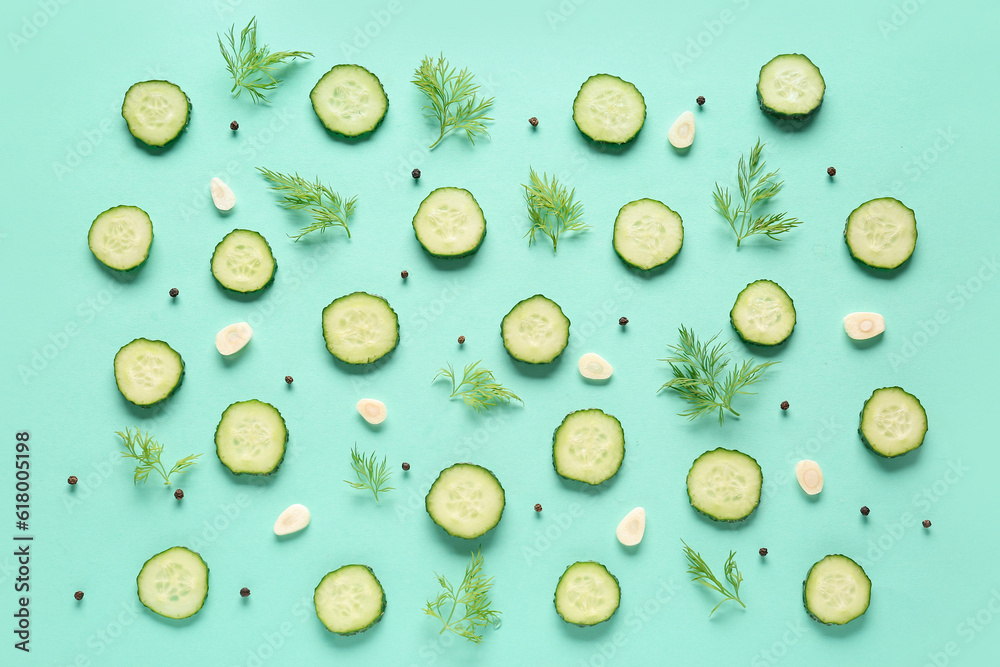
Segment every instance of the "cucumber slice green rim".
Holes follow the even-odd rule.
[[[314,111],[327,130],[337,135],[349,138],[356,138],[373,132],[384,120],[389,104],[388,99],[378,77],[360,65],[342,64],[333,67],[321,77],[310,93],[310,97]]]
[[[573,106],[573,119],[580,131],[595,142],[606,144],[626,144],[635,139],[644,124],[646,108],[643,96],[633,84],[613,75],[605,74],[597,74],[590,77],[583,83],[576,96]]]
[[[862,264],[875,269],[889,270],[897,268],[906,262],[914,251],[917,238],[917,229],[914,211],[895,198],[883,197],[870,200],[862,204],[849,214],[844,231],[845,241],[853,258]]]
[[[597,486],[613,477],[621,467],[625,453],[624,431],[618,419],[598,409],[587,409],[573,412],[567,415],[553,434],[553,464],[557,473],[564,478]]]
[[[500,522],[505,506],[505,491],[496,476],[489,469],[470,463],[457,463],[443,470],[428,491],[425,501],[425,508],[432,520],[450,535],[466,539],[474,539],[492,530]]]
[[[907,453],[921,446],[928,428],[926,412],[918,398],[897,386],[876,389],[865,403],[861,411],[858,433],[866,447],[874,453],[885,458],[893,458]]]
[[[793,301],[784,289],[770,280],[759,280],[749,284],[739,293],[730,314],[732,325],[743,341],[751,344],[768,347],[781,344],[792,334],[796,321],[796,313]]]
[[[624,263],[636,269],[649,271],[665,264],[680,252],[683,242],[683,225],[681,216],[659,201],[646,198],[627,203],[620,210],[614,224],[613,241],[614,249]]]
[[[619,608],[621,593],[618,580],[603,564],[593,561],[579,561],[568,566],[560,578],[555,591],[554,604],[557,612],[565,622],[581,626],[592,626],[609,620]]]
[[[381,584],[370,567],[360,564],[349,564],[330,572],[321,579],[314,592],[314,606],[318,618],[330,632],[347,636],[364,632],[380,621],[386,609],[386,598]]]
[[[806,610],[813,619],[826,625],[843,625],[863,615],[870,605],[871,589],[871,581],[862,567],[852,559],[841,554],[833,554],[825,557],[813,565],[803,583],[803,603]]]
[[[369,364],[379,360],[395,349],[399,340],[398,316],[384,298],[364,292],[355,292],[336,299],[323,309],[322,318],[323,333],[328,351],[337,359],[351,365]]]
[[[141,603],[153,612],[167,618],[176,619],[184,619],[196,614],[203,606],[209,590],[209,567],[198,553],[181,546],[175,546],[151,557],[143,565],[137,577],[137,592]]]
[[[278,410],[271,404],[255,399],[233,403],[224,410],[215,433],[216,452],[220,462],[236,475],[270,475],[277,471],[283,460],[288,439],[288,433],[284,419]]]
[[[216,280],[224,289],[241,294],[253,294],[261,291],[272,283],[278,266],[268,243],[262,235],[255,231],[243,229],[234,229],[217,244],[211,259],[211,271]]]
[[[184,362],[180,355],[164,341],[138,338],[121,347],[114,357],[114,373],[118,389],[125,399],[139,407],[151,407],[169,398],[181,385],[184,373]]]
[[[133,137],[151,147],[158,148],[165,146],[178,138],[186,127],[189,121],[191,106],[189,98],[176,84],[162,80],[150,80],[133,84],[126,93],[121,112]]]
[[[690,503],[696,510],[715,521],[732,523],[745,520],[753,513],[759,504],[762,486],[762,475],[760,467],[754,458],[736,450],[718,448],[700,455],[693,463],[687,477],[687,486]]]
[[[757,86],[757,97],[762,111],[778,118],[790,120],[805,120],[818,111],[822,103],[825,91],[825,82],[819,69],[803,54],[783,54],[775,57],[761,68]]]
[[[121,272],[133,271],[147,260],[153,237],[152,223],[147,213],[140,208],[128,205],[120,205],[108,209],[97,216],[91,225],[88,235],[88,245],[97,260],[109,268]]]
[[[434,257],[451,259],[465,257],[474,253],[479,249],[486,235],[486,221],[482,210],[475,198],[468,190],[452,187],[442,187],[434,190],[422,201],[413,219],[412,223],[417,239],[425,250]]]
[[[568,344],[570,321],[555,302],[539,293],[517,303],[501,321],[501,335],[505,348],[510,356],[516,360],[531,364],[539,364],[550,363],[559,357]]]

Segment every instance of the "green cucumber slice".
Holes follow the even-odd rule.
[[[603,564],[593,561],[579,561],[569,565],[560,578],[555,591],[554,602],[557,613],[568,623],[580,626],[591,626],[608,620],[614,615],[620,604],[620,588],[618,580]]]
[[[273,280],[277,265],[266,239],[257,232],[243,229],[234,229],[217,244],[211,260],[212,274],[223,288],[234,292],[246,294],[260,291],[270,285]]]
[[[927,419],[926,412],[918,399],[898,386],[876,389],[864,405],[861,412],[858,432],[865,446],[878,455],[888,458],[899,456],[920,447],[927,431]]]
[[[123,272],[133,270],[142,264],[147,258],[153,238],[153,230],[151,221],[146,211],[134,206],[120,205],[111,208],[99,214],[92,223],[88,236],[88,243],[91,251],[100,262],[111,269]]]
[[[687,477],[687,486],[690,503],[697,510],[715,521],[726,522],[735,522],[744,520],[750,516],[759,504],[762,486],[762,472],[755,459],[739,451],[718,448],[701,455],[694,461]]]
[[[163,147],[177,138],[186,127],[189,119],[191,106],[189,98],[176,84],[161,80],[152,80],[135,83],[128,89],[123,102],[121,114],[126,121],[130,132],[135,138],[152,147]]]
[[[114,357],[114,371],[117,387],[126,400],[141,407],[150,407],[168,398],[181,384],[184,372],[184,363],[180,355],[164,341],[138,338],[121,347]]]
[[[796,322],[796,313],[792,299],[778,284],[768,280],[759,280],[749,284],[740,292],[731,311],[731,324],[745,342],[762,346],[775,346],[785,341],[791,334]]]
[[[322,319],[323,333],[328,351],[339,360],[352,365],[373,363],[395,349],[399,339],[398,316],[384,298],[363,292],[355,292],[336,299],[323,310]]]
[[[853,258],[863,264],[876,269],[895,269],[907,261],[913,253],[917,237],[915,213],[896,198],[884,197],[867,201],[853,211],[848,217],[844,232],[845,240]]]
[[[644,123],[646,108],[643,96],[632,83],[623,80],[619,77],[607,74],[598,74],[590,77],[583,83],[576,96],[573,106],[573,119],[580,131],[596,142],[611,144],[624,144],[633,140],[638,134]]]
[[[331,132],[346,137],[357,137],[374,131],[382,123],[388,108],[388,99],[378,77],[362,66],[346,64],[335,66],[322,76],[310,93],[313,109],[325,127]]]
[[[803,120],[815,113],[821,106],[825,90],[825,82],[819,69],[803,54],[783,54],[775,57],[761,68],[757,88],[757,97],[761,108],[764,112],[776,117],[793,120]]]
[[[839,554],[827,556],[813,565],[803,583],[803,603],[810,616],[819,622],[828,625],[842,625],[864,614],[870,605],[871,581],[862,567],[849,557]]]
[[[341,567],[325,575],[316,587],[314,594],[314,603],[317,616],[329,631],[342,635],[353,635],[365,631],[380,621],[386,608],[386,600],[383,588],[371,568],[366,565],[350,564]]]
[[[474,464],[459,463],[443,470],[430,488],[425,500],[426,511],[433,521],[450,535],[467,539],[479,537],[495,527],[500,521],[505,505],[505,491],[495,476],[490,470]]]
[[[645,198],[630,202],[621,208],[614,223],[613,242],[614,248],[619,257],[628,265],[641,270],[650,270],[665,264],[679,252],[683,243],[683,226],[681,216],[659,201]]]
[[[181,546],[175,546],[151,557],[144,564],[137,577],[137,592],[141,603],[156,614],[173,619],[189,618],[201,609],[207,596],[209,585],[209,568],[198,553]]]
[[[255,399],[233,403],[223,412],[215,433],[215,442],[219,460],[236,475],[269,475],[277,471],[284,457],[288,435],[285,422],[279,411],[271,404]]]
[[[588,409],[573,412],[567,415],[553,434],[553,462],[555,470],[560,476],[592,485],[601,484],[615,475],[621,466],[625,453],[625,442],[623,429],[618,419],[598,409]]]
[[[486,232],[486,222],[483,212],[475,198],[468,190],[451,187],[442,187],[431,192],[421,203],[412,222],[417,239],[426,251],[433,256],[443,258],[461,258],[475,253],[483,242]]]
[[[526,363],[537,364],[549,363],[555,360],[567,346],[569,334],[570,321],[555,302],[540,294],[537,294],[516,304],[503,319],[501,325],[501,334],[505,349],[512,358]]]

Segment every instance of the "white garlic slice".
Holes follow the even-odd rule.
[[[367,422],[371,424],[380,424],[385,421],[387,414],[386,406],[383,402],[376,399],[366,398],[361,398],[356,405],[356,409]]]
[[[668,134],[668,140],[673,147],[680,149],[688,148],[692,145],[695,135],[695,118],[692,112],[686,111],[678,117],[670,128]]]
[[[636,507],[625,516],[619,524],[616,530],[616,535],[619,542],[625,546],[636,546],[642,539],[644,534],[645,522],[645,511],[643,507]]]
[[[796,465],[795,473],[798,481],[804,492],[810,495],[816,495],[822,491],[824,481],[822,469],[820,468],[819,464],[811,460],[801,460]]]
[[[235,206],[236,200],[235,195],[229,186],[218,177],[213,177],[210,182],[210,189],[213,202],[217,209],[221,211],[226,211],[230,210]]]
[[[229,325],[225,327],[216,334],[215,344],[218,351],[225,356],[229,356],[234,354],[244,348],[248,343],[253,335],[253,331],[249,324],[244,322]]]
[[[604,380],[610,378],[613,372],[613,367],[604,359],[599,355],[595,353],[586,353],[581,356],[578,362],[579,371],[584,378],[595,380]]]
[[[298,504],[293,504],[283,511],[279,516],[274,525],[274,533],[279,536],[289,534],[300,531],[309,525],[311,518],[310,511],[304,505]]]
[[[866,340],[874,337],[884,332],[885,328],[885,320],[881,314],[869,312],[856,312],[847,315],[844,319],[844,327],[847,334],[850,338],[857,340]]]

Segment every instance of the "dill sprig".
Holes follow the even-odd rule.
[[[197,459],[201,454],[190,455],[179,460],[167,471],[160,460],[163,446],[148,433],[144,434],[137,428],[133,434],[130,428],[126,428],[125,432],[116,431],[117,435],[122,438],[125,449],[122,453],[124,458],[131,458],[137,460],[134,476],[134,483],[146,482],[151,471],[156,471],[163,479],[165,485],[170,485],[170,475],[182,473],[197,463]]]
[[[583,231],[590,227],[582,221],[583,209],[582,203],[574,201],[575,190],[568,190],[554,176],[550,179],[548,175],[543,173],[542,178],[530,167],[530,185],[521,184],[525,189],[525,198],[531,227],[525,235],[529,238],[529,246],[534,242],[537,234],[549,237],[553,244],[553,251],[557,251],[558,236],[567,231]]]
[[[371,455],[358,451],[356,443],[351,452],[352,461],[351,465],[358,478],[357,483],[347,480],[343,481],[355,489],[368,489],[372,491],[377,503],[379,494],[395,489],[387,485],[391,477],[391,472],[388,468],[385,456],[379,464],[376,459],[374,451]]]
[[[490,136],[483,122],[494,120],[486,115],[495,98],[476,99],[481,86],[473,82],[474,76],[466,68],[457,73],[455,68],[450,66],[442,54],[436,60],[428,56],[424,57],[419,67],[415,68],[413,82],[428,98],[428,104],[424,107],[425,117],[434,119],[440,124],[440,136],[429,148],[433,149],[452,130],[464,130],[468,138],[473,145],[477,135]]]
[[[730,368],[724,379],[719,377],[729,364],[729,353],[724,350],[729,341],[716,343],[717,334],[704,343],[700,342],[692,331],[682,325],[679,329],[680,343],[669,347],[675,355],[662,360],[670,365],[674,378],[663,385],[659,390],[672,389],[691,405],[688,409],[678,414],[692,420],[709,414],[717,410],[720,424],[724,421],[726,409],[734,415],[740,416],[731,405],[737,394],[754,394],[745,388],[762,380],[767,367],[777,363],[771,361],[754,365],[753,357]]]
[[[717,182],[714,194],[715,210],[727,220],[736,235],[738,248],[745,238],[759,234],[763,234],[775,240],[781,240],[777,235],[787,232],[803,222],[784,213],[755,216],[751,213],[754,205],[772,198],[780,192],[784,181],[775,180],[778,175],[778,169],[764,174],[765,161],[761,159],[761,152],[764,145],[759,140],[751,151],[749,162],[742,154],[738,166],[738,180],[742,204],[733,206],[732,199],[728,188],[721,188]]]
[[[231,91],[235,99],[245,90],[256,104],[262,101],[268,101],[263,92],[273,90],[281,80],[273,75],[276,67],[296,58],[308,59],[314,55],[310,52],[298,51],[290,51],[270,52],[267,45],[257,46],[257,24],[254,16],[240,34],[238,47],[234,32],[235,26],[231,26],[226,38],[229,44],[229,50],[225,45],[221,36],[217,35],[221,52],[234,82]]]
[[[258,171],[271,183],[270,189],[284,195],[278,204],[288,210],[306,210],[312,215],[313,222],[300,230],[297,235],[287,235],[297,241],[304,236],[317,230],[323,233],[327,228],[341,226],[350,238],[348,219],[355,212],[357,196],[345,201],[338,193],[334,192],[317,178],[313,183],[296,174],[285,174],[258,167]]]
[[[453,388],[450,398],[461,396],[464,402],[478,412],[489,409],[496,406],[508,404],[512,399],[524,403],[516,394],[502,386],[495,378],[492,372],[484,367],[480,367],[481,359],[465,367],[461,381],[459,382],[452,366],[448,364],[447,368],[441,368],[432,380],[432,383],[443,377],[451,380]]]
[[[494,578],[487,578],[482,575],[483,559],[480,548],[479,553],[473,553],[465,571],[462,583],[456,589],[444,576],[436,575],[443,590],[435,600],[427,602],[424,613],[439,619],[443,625],[440,635],[448,630],[476,644],[482,641],[481,630],[490,625],[499,628],[501,613],[490,608],[489,592]]]
[[[710,617],[726,601],[733,600],[739,603],[742,607],[746,608],[746,604],[739,598],[739,588],[742,581],[742,576],[735,561],[736,552],[731,551],[724,567],[724,574],[726,581],[734,588],[731,593],[721,581],[712,573],[711,569],[700,555],[694,551],[682,540],[688,563],[688,573],[693,575],[692,580],[722,594],[724,597],[709,614]]]

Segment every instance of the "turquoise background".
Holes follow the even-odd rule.
[[[2,9],[7,66],[0,257],[4,277],[2,330],[3,540],[13,534],[13,438],[28,430],[32,447],[32,653],[16,652],[8,627],[0,663],[50,665],[298,665],[303,664],[462,665],[985,665],[993,662],[1000,637],[996,468],[997,270],[996,186],[999,5],[990,2],[670,3],[534,2],[476,3],[81,2],[16,0]],[[662,359],[682,322],[704,336],[734,337],[727,315],[739,289],[758,277],[776,280],[794,297],[799,322],[788,344],[764,354],[733,341],[733,355],[778,359],[756,396],[740,398],[741,419],[690,423],[676,415],[684,403],[656,389],[668,378]],[[774,204],[807,222],[780,242],[754,240],[737,250],[727,224],[710,209],[714,181],[734,185],[736,161],[760,136],[787,185]],[[495,100],[489,138],[475,144],[453,135],[428,152],[436,133],[409,78],[423,55],[440,53],[472,71]],[[466,459],[493,469],[505,487],[508,507],[497,530],[472,544],[447,537],[423,512],[423,496],[440,468]],[[385,363],[355,372],[333,363],[320,334],[320,310],[354,289],[383,294],[399,314],[403,342]],[[689,508],[683,480],[693,458],[717,445],[742,449],[759,460],[767,486],[758,512],[742,526],[715,525]],[[550,434],[569,410],[597,406],[621,418],[627,438],[627,458],[614,480],[591,492],[560,480],[551,468]],[[291,431],[287,460],[271,480],[237,480],[215,460],[212,432],[225,406],[253,397],[279,407]],[[370,139],[348,144],[324,133],[307,97],[320,75],[342,61],[361,63],[380,76],[391,102],[386,121]],[[894,194],[917,212],[920,242],[905,269],[882,275],[852,261],[840,236],[846,215],[864,200]],[[431,261],[412,237],[411,216],[431,188],[452,185],[471,189],[486,212],[490,233],[477,256],[457,263]],[[503,623],[477,646],[442,635],[420,609],[436,592],[435,571],[458,580],[471,550],[481,543]],[[211,566],[211,591],[203,611],[185,622],[166,621],[138,606],[134,579],[146,557],[177,543],[197,548]],[[598,71],[633,81],[647,99],[647,123],[633,145],[621,151],[596,150],[573,126],[570,107],[579,84]],[[640,197],[660,198],[685,218],[685,248],[665,271],[646,277],[625,269],[610,247],[612,222],[622,204]],[[214,35],[257,15],[261,39],[277,49],[311,50],[316,59],[289,67],[269,106],[234,99]],[[370,564],[387,590],[388,612],[372,631],[348,639],[328,634],[312,613],[311,592],[324,573],[352,561]],[[806,52],[828,81],[824,106],[808,127],[795,132],[760,113],[752,90],[761,64],[781,52]],[[339,230],[295,245],[288,237],[304,219],[277,207],[255,166],[316,176],[359,201],[350,240]],[[921,398],[931,427],[922,450],[892,462],[865,451],[855,431],[859,409],[874,388],[897,383]],[[185,357],[184,386],[161,410],[133,410],[115,390],[111,362],[118,347],[138,336],[165,339]],[[815,560],[840,551],[864,564],[874,584],[869,613],[845,627],[827,628],[808,619],[801,605],[801,581]],[[558,301],[573,323],[569,350],[551,368],[524,368],[507,358],[496,329],[512,304],[538,291]],[[153,77],[175,81],[193,101],[187,134],[161,155],[136,145],[118,112],[130,84]],[[134,276],[120,282],[92,258],[84,239],[95,214],[121,202],[148,210],[156,230],[151,256]],[[575,188],[593,230],[562,241],[558,255],[542,244],[528,248],[522,188],[531,165]],[[603,561],[622,583],[622,605],[612,621],[590,630],[567,626],[552,610],[552,593],[563,568],[579,558]],[[224,295],[207,270],[213,247],[234,226],[256,229],[270,240],[279,265],[275,284],[257,299]],[[134,486],[114,430],[146,428],[165,444],[164,459],[203,451],[202,463],[176,481],[187,496],[179,503],[163,485]],[[479,416],[430,381],[439,366],[481,360],[526,403]],[[708,619],[717,597],[687,580],[681,537],[719,568],[730,548],[738,552],[748,610],[729,603]],[[389,457],[395,489],[378,504],[344,484],[352,444]],[[888,331],[871,344],[855,344],[842,333],[842,316],[858,309],[884,313]],[[212,346],[217,330],[249,320],[256,336],[239,358],[224,361]],[[638,504],[648,510],[647,536],[636,550],[622,549],[613,536],[618,520]],[[308,505],[314,518],[305,533],[278,541],[270,526],[291,502]],[[688,108],[698,117],[696,144],[683,156],[666,145],[668,126]],[[813,457],[827,474],[823,494],[807,499],[793,479],[794,462]],[[592,350],[616,366],[607,386],[588,385],[577,375],[576,358]],[[13,548],[0,548],[0,605],[9,625],[15,607]],[[213,175],[228,181],[239,201],[229,216],[216,212],[207,193]],[[353,409],[363,395],[385,400],[390,418],[371,429]]]

